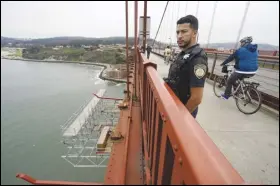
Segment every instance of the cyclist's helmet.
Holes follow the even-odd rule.
[[[240,43],[247,43],[245,44],[250,43],[253,41],[253,38],[250,36],[249,36],[242,38],[240,41]]]

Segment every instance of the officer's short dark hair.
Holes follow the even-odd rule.
[[[198,20],[195,16],[191,15],[186,15],[188,16],[185,16],[181,18],[177,21],[177,25],[180,24],[189,23],[191,28],[195,30],[198,30]]]

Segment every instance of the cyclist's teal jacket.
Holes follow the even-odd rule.
[[[237,50],[224,61],[221,65],[224,65],[230,62],[234,59],[235,59],[235,66],[234,66],[236,70],[247,72],[253,72],[257,71],[258,67],[258,57],[257,44],[248,44],[242,47],[241,47]]]

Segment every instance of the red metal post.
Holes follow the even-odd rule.
[[[156,118],[154,123],[155,127],[155,131],[154,142],[154,149],[152,153],[153,153],[151,160],[151,175],[152,183],[154,186],[157,182],[156,173],[157,175],[156,168],[156,160],[158,157],[157,158],[157,153],[159,150],[158,146],[159,142],[159,137],[157,137],[161,135],[161,133],[159,127],[159,117],[160,117],[158,113],[159,113],[158,109],[158,105],[156,102]]]
[[[147,22],[147,1],[144,1],[144,12],[143,27],[143,43],[144,51],[146,51],[146,47],[144,46],[146,46],[146,42],[147,34],[146,36]]]
[[[138,1],[134,1],[134,5],[135,17],[134,23],[135,25],[135,31],[134,36],[135,34],[134,43],[134,61],[135,65],[134,69],[135,67],[134,72],[134,84],[133,82],[134,90],[134,95],[136,95],[136,77],[137,61],[137,41],[138,35],[137,37],[137,32],[138,26],[137,28],[138,22]]]
[[[127,73],[127,97],[129,100],[129,91],[130,93],[129,88],[129,69],[128,54],[128,1],[125,2],[125,6],[126,12],[125,11],[126,23],[126,57]]]
[[[16,175],[16,177],[26,181],[27,182],[28,182],[34,185],[103,185],[102,183],[86,182],[77,182],[61,181],[44,180],[39,180],[35,179],[28,175],[26,174],[20,173]]]

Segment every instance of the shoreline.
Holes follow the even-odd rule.
[[[71,63],[80,64],[93,65],[103,67],[99,75],[99,78],[105,81],[105,80],[114,82],[119,83],[127,83],[125,79],[110,78],[106,77],[103,75],[104,71],[105,71],[109,68],[110,64],[102,63],[91,62],[75,61],[67,61],[49,60],[42,60],[30,59],[18,58],[10,59],[12,58],[1,57],[1,59],[13,60],[17,60],[33,62],[38,62],[55,63]]]

